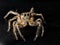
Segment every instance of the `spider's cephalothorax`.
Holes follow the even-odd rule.
[[[28,22],[28,25],[33,26],[37,26],[37,29],[35,37],[33,40],[35,41],[39,35],[40,28],[42,28],[42,31],[41,36],[43,36],[44,31],[44,27],[42,23],[43,23],[44,19],[42,14],[34,13],[34,9],[33,6],[29,12],[25,12],[20,14],[18,12],[10,11],[4,16],[4,19],[6,19],[6,17],[10,14],[16,15],[13,17],[13,18],[8,20],[8,30],[7,30],[9,33],[11,25],[11,21],[12,21],[14,22],[12,23],[13,27],[13,32],[15,36],[16,40],[18,40],[17,33],[16,35],[16,30],[17,30],[19,34],[24,41],[26,41],[26,40],[22,34],[21,33],[20,28],[26,27]],[[34,21],[35,17],[34,19],[34,16],[41,16],[43,18],[41,19],[39,18]],[[18,20],[14,21],[12,20],[14,20],[16,19]]]

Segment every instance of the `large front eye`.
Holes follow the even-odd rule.
[[[26,14],[25,15],[26,17]]]
[[[30,15],[28,14],[27,14],[28,16]]]

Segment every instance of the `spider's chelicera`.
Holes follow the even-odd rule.
[[[43,28],[41,29],[42,30],[41,36],[43,36],[43,33],[44,33],[44,27],[42,23],[43,23],[44,18],[42,14],[39,14],[34,12],[34,8],[32,7],[31,10],[29,12],[24,12],[24,13],[19,14],[18,12],[10,11],[4,17],[5,20],[6,18],[10,14],[16,15],[11,19],[8,20],[8,29],[7,32],[9,32],[10,31],[10,27],[11,27],[11,21],[13,21],[12,25],[13,25],[13,32],[17,41],[18,40],[18,38],[16,33],[16,29],[18,32],[21,38],[25,41],[27,40],[24,37],[22,34],[20,30],[22,30],[20,28],[22,28],[27,26],[27,22],[29,24],[29,26],[37,26],[37,31],[36,31],[36,34],[33,40],[35,41],[38,38],[39,35],[40,28]],[[34,16],[41,16],[41,18],[39,18],[34,21],[34,19],[35,19]],[[16,21],[13,21],[13,20],[18,19]],[[41,18],[43,18],[41,19]]]

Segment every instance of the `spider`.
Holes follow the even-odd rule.
[[[11,28],[11,23],[13,20],[12,27],[13,25],[13,32],[15,36],[16,40],[18,40],[18,38],[16,32],[17,30],[21,38],[25,41],[27,40],[25,39],[21,32],[21,28],[28,26],[26,25],[33,26],[37,26],[37,29],[36,34],[33,40],[34,40],[34,41],[38,38],[40,29],[42,28],[41,38],[43,35],[44,31],[44,27],[42,23],[43,23],[44,18],[42,14],[34,13],[34,8],[32,7],[29,12],[24,12],[20,14],[17,12],[10,10],[4,17],[5,20],[7,18],[9,14],[11,14],[15,15],[13,18],[8,20],[8,28],[7,32],[9,32]],[[39,18],[34,21],[35,17],[34,19],[34,16],[41,16],[42,18],[43,19]],[[15,21],[13,21],[14,19]],[[15,19],[16,19],[17,20],[15,20]]]

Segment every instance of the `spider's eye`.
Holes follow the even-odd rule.
[[[25,15],[26,17],[26,14]]]
[[[28,16],[30,15],[28,14],[27,14]]]

